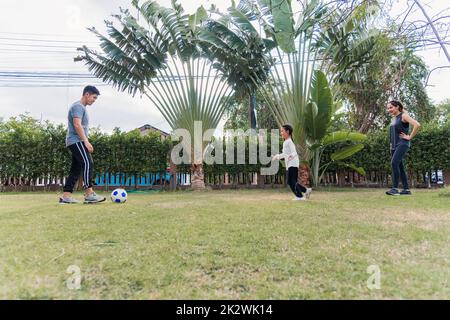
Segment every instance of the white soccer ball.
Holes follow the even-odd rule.
[[[113,191],[111,195],[111,201],[114,203],[124,203],[127,201],[128,195],[125,189],[117,189]]]

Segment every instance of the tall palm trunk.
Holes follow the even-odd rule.
[[[250,121],[250,125],[252,130],[256,130],[257,126],[256,113],[256,109],[257,101],[256,94],[255,92],[251,92],[249,96],[249,110],[250,118],[249,116]],[[259,185],[262,180],[262,177],[260,172],[254,174],[254,178],[258,185]]]
[[[256,95],[254,92],[250,94],[249,109],[250,128],[252,129],[256,129],[257,125],[256,116],[256,105],[257,101],[256,99]]]
[[[197,191],[201,191],[206,189],[205,185],[204,178],[203,164],[197,164],[193,163],[191,169],[191,186],[192,190]]]
[[[299,181],[303,186],[310,187],[310,183],[311,171],[308,165],[306,164],[300,164],[299,171],[299,178],[298,176]]]
[[[317,148],[314,152],[314,156],[312,162],[312,170],[313,176],[312,178],[314,187],[318,187],[318,186],[320,182],[320,160],[321,156],[320,155],[321,151],[320,148]]]

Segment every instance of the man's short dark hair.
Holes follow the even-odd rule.
[[[100,93],[99,91],[96,87],[92,86],[86,86],[83,91],[83,96],[88,93],[91,94],[93,94],[100,95]]]

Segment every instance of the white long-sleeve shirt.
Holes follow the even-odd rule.
[[[299,158],[296,149],[295,145],[290,137],[284,141],[282,153],[278,155],[279,160],[280,159],[285,159],[287,168],[294,167],[299,167]]]

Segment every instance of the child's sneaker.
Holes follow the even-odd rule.
[[[307,188],[307,190],[305,194],[306,199],[309,199],[311,195],[312,191],[312,188]]]

